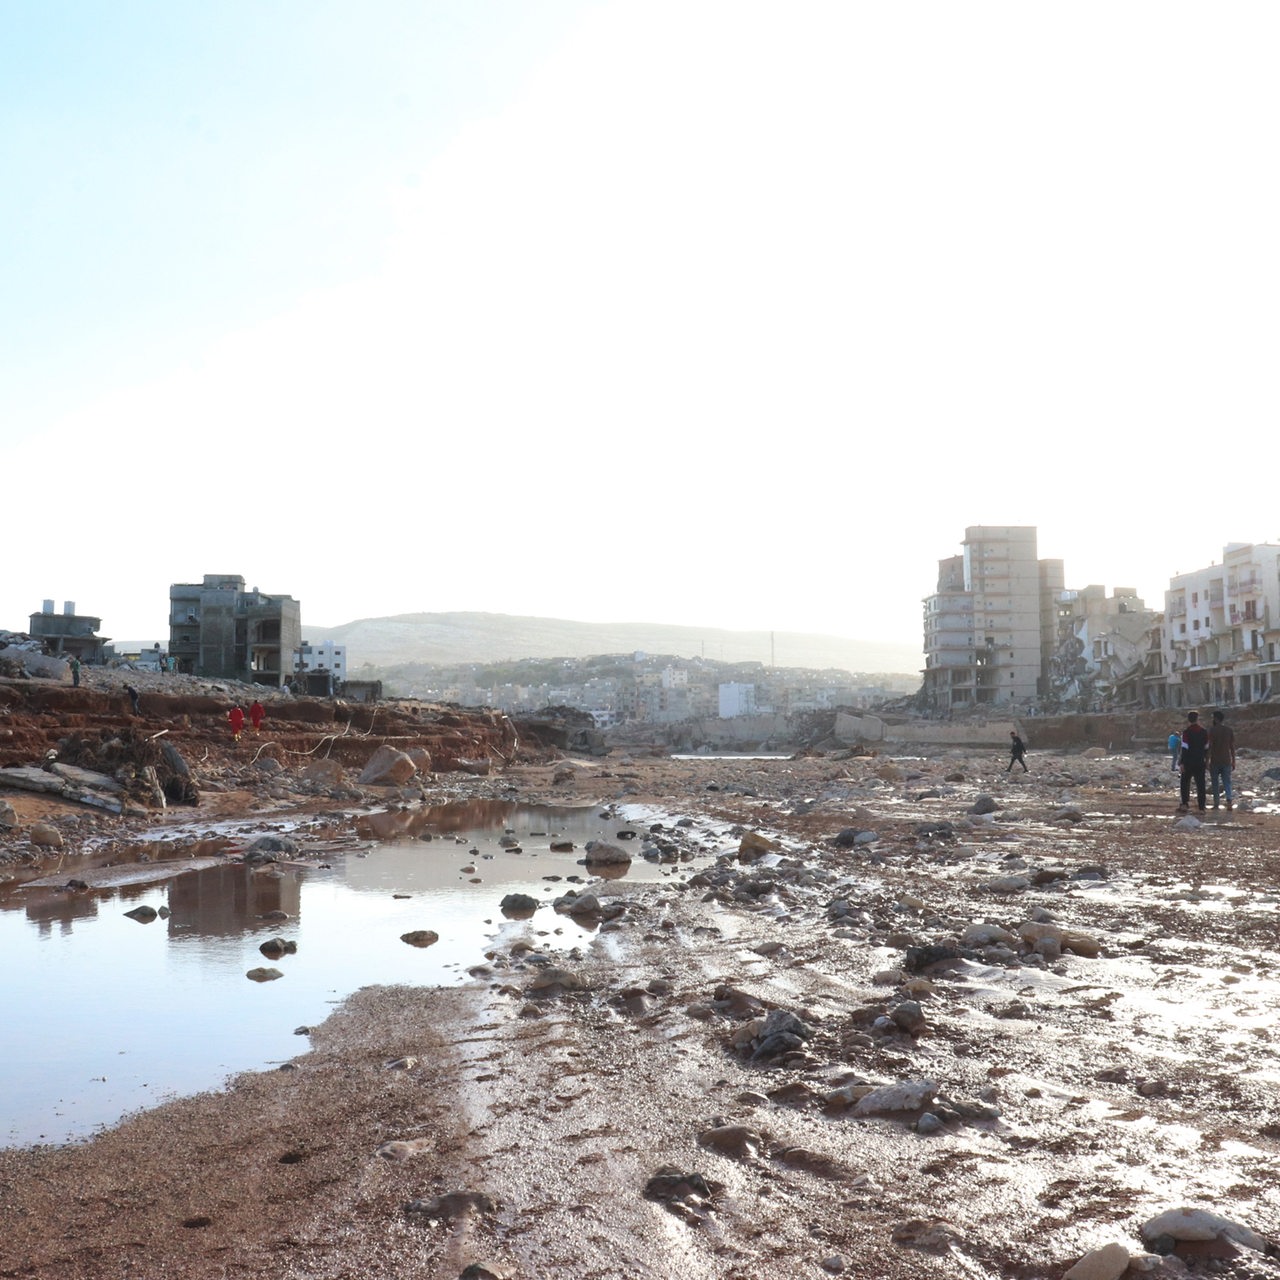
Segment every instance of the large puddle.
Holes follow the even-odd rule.
[[[571,878],[593,879],[579,863],[587,839],[613,840],[622,827],[636,829],[627,879],[654,882],[687,873],[680,867],[643,861],[639,848],[648,818],[636,809],[605,817],[598,808],[540,809],[499,802],[471,803],[364,816],[356,834],[369,844],[327,857],[328,866],[255,869],[239,862],[223,862],[161,881],[131,882],[75,893],[29,886],[0,895],[0,963],[6,976],[4,1004],[5,1053],[0,1063],[0,1145],[56,1143],[83,1137],[136,1109],[220,1085],[233,1073],[286,1061],[307,1048],[295,1029],[319,1023],[350,993],[367,984],[446,984],[464,979],[498,937],[527,933],[546,949],[573,946],[589,931],[549,907]],[[498,908],[504,894],[520,891],[548,900],[530,920],[507,921]],[[258,946],[275,936],[297,943],[297,953],[266,959]],[[400,935],[423,928],[439,933],[439,942],[425,949],[405,944]],[[245,978],[249,969],[278,967],[284,978],[260,983]],[[141,905],[169,914],[142,924],[124,914]],[[572,852],[551,852],[551,841],[574,843]],[[120,878],[130,882],[147,869],[134,865]],[[287,921],[263,920],[264,914],[286,911]]]

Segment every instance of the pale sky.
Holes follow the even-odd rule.
[[[916,644],[939,558],[958,553],[967,524],[1037,524],[1040,554],[1065,560],[1067,585],[1134,586],[1157,608],[1169,577],[1219,560],[1226,542],[1280,540],[1270,497],[1278,391],[1280,12],[1272,3],[827,3],[688,0],[218,0],[11,0],[0,8],[0,530],[0,627],[21,630],[46,597],[73,601],[116,639],[167,638],[167,585],[225,572],[301,600],[304,629],[386,614],[461,610],[833,634]]]

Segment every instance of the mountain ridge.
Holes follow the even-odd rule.
[[[348,671],[354,677],[365,663],[379,668],[417,662],[436,665],[479,664],[528,658],[576,658],[641,651],[687,658],[703,657],[726,662],[758,661],[767,666],[833,669],[862,673],[919,674],[923,654],[914,646],[811,633],[752,631],[653,623],[597,623],[518,615],[463,611],[439,613],[420,612],[354,620],[334,627],[303,626],[304,641],[314,644],[329,640],[346,646]]]

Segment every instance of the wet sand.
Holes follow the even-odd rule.
[[[0,1152],[0,1275],[43,1277],[782,1277],[835,1274],[869,1277],[1058,1277],[1091,1248],[1118,1241],[1139,1259],[1142,1223],[1173,1207],[1205,1208],[1274,1241],[1280,1232],[1280,1047],[1277,1043],[1280,817],[1238,810],[1196,830],[1178,830],[1165,758],[1033,754],[1031,775],[1006,775],[990,753],[949,752],[917,761],[825,756],[791,760],[575,762],[572,782],[552,785],[556,766],[525,767],[464,783],[470,794],[539,803],[576,800],[651,805],[666,829],[653,837],[699,854],[657,887],[610,879],[591,886],[613,918],[576,952],[540,954],[540,934],[558,919],[545,906],[459,989],[377,988],[361,992],[310,1035],[310,1049],[282,1070],[239,1077],[227,1091],[169,1103],[77,1147]],[[1151,1262],[1152,1274],[1280,1275],[1276,1258],[1221,1237]],[[873,1087],[919,1081],[919,1107],[860,1114]],[[1078,948],[1030,955],[1018,929],[1047,916]],[[797,1017],[805,1034],[751,1059],[769,1010]],[[738,860],[743,834],[757,831],[783,844],[757,862]],[[1242,758],[1237,784],[1257,783],[1274,758]],[[989,817],[968,812],[984,792],[1000,807]]]

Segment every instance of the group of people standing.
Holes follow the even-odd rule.
[[[1171,770],[1180,773],[1180,799],[1179,812],[1189,812],[1191,790],[1194,783],[1199,811],[1206,812],[1206,771],[1209,775],[1213,809],[1220,809],[1220,797],[1224,799],[1227,812],[1233,809],[1232,776],[1236,761],[1234,734],[1222,711],[1213,711],[1211,726],[1207,729],[1199,722],[1199,712],[1187,712],[1187,722],[1181,733],[1170,733],[1168,743],[1171,754]]]

